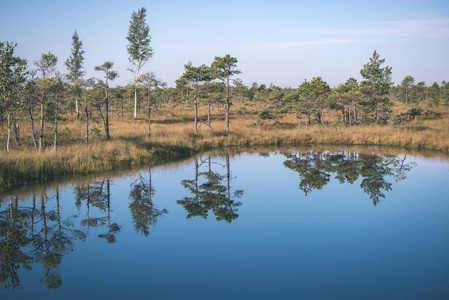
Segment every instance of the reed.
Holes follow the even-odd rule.
[[[449,153],[449,119],[445,116],[440,119],[417,119],[401,126],[383,125],[359,125],[346,127],[331,119],[328,125],[315,124],[307,128],[302,124],[298,124],[294,114],[282,114],[275,120],[257,120],[257,111],[241,105],[234,108],[230,126],[230,133],[226,132],[222,113],[216,113],[210,127],[200,122],[199,132],[195,134],[193,130],[193,117],[192,110],[184,107],[180,108],[163,107],[154,112],[151,138],[147,138],[147,123],[144,118],[136,120],[113,117],[110,126],[111,141],[104,140],[102,123],[94,124],[101,131],[99,136],[91,135],[88,146],[84,141],[84,128],[83,123],[75,121],[61,123],[59,134],[59,144],[56,152],[51,146],[41,153],[34,149],[30,135],[26,136],[27,123],[21,123],[22,136],[21,145],[13,147],[10,153],[6,152],[6,148],[3,144],[0,151],[0,186],[9,187],[19,184],[25,180],[49,180],[58,176],[70,174],[82,174],[108,171],[144,165],[153,165],[172,160],[188,157],[199,152],[220,147],[250,145],[307,144],[389,145],[405,147],[411,149],[431,149]],[[52,142],[52,129],[47,127],[46,140]],[[200,111],[200,120],[207,120],[206,111],[204,107]],[[1,141],[6,141],[5,129],[0,135]]]

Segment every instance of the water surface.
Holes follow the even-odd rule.
[[[444,159],[407,155],[395,150],[393,154],[385,150],[380,153],[362,147],[328,151],[322,149],[297,147],[266,152],[231,154],[205,154],[182,164],[168,167],[146,168],[120,177],[108,176],[46,188],[3,196],[0,208],[0,263],[1,299],[77,299],[90,298],[113,299],[449,299],[449,203],[448,199],[449,165]]]

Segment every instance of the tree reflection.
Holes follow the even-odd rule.
[[[32,241],[28,234],[28,230],[32,213],[30,209],[19,208],[18,203],[18,197],[14,198],[10,195],[8,208],[0,212],[0,280],[6,289],[13,290],[21,288],[20,280],[18,275],[18,271],[21,267],[30,271],[33,258],[26,250]]]
[[[299,187],[306,195],[315,189],[320,190],[330,181],[331,173],[342,184],[347,182],[351,184],[362,178],[360,186],[373,202],[375,206],[379,203],[380,198],[385,198],[385,192],[391,191],[392,187],[391,183],[387,181],[390,176],[397,182],[406,179],[406,173],[412,169],[416,164],[412,162],[406,163],[406,155],[402,159],[396,156],[385,156],[378,154],[370,154],[347,151],[341,151],[332,153],[328,152],[317,152],[307,151],[302,153],[298,152],[284,154],[288,159],[284,162],[284,166],[294,171],[299,173],[301,181]]]
[[[75,189],[75,202],[78,208],[84,200],[87,206],[87,210],[86,219],[81,220],[81,225],[87,228],[87,233],[91,227],[98,228],[107,225],[107,233],[98,234],[98,238],[106,240],[110,244],[116,243],[116,235],[121,231],[121,227],[118,224],[111,221],[111,193],[110,188],[111,182],[109,178],[103,178],[103,179],[95,181],[83,186],[77,186]],[[100,210],[100,212],[105,212],[107,216],[102,216],[90,217],[90,205]]]
[[[132,201],[129,205],[135,230],[147,237],[149,234],[150,227],[156,225],[160,217],[168,213],[168,209],[158,209],[154,204],[152,198],[154,195],[155,191],[152,186],[151,173],[151,169],[148,170],[149,178],[147,181],[140,172],[138,179],[131,184],[130,198]]]
[[[218,222],[224,220],[229,223],[238,218],[238,208],[242,203],[235,200],[239,198],[243,195],[243,190],[236,190],[232,192],[230,183],[233,178],[231,178],[230,164],[229,155],[225,155],[226,163],[225,165],[212,161],[210,156],[199,164],[199,159],[195,158],[194,162],[195,168],[195,174],[194,179],[188,180],[184,180],[180,183],[190,192],[191,196],[187,196],[176,202],[183,206],[187,212],[187,218],[191,218],[197,216],[207,219],[209,211],[213,212]],[[212,169],[212,164],[222,168],[226,168],[226,174],[222,175]],[[207,170],[199,173],[199,167],[207,163]]]
[[[32,270],[32,262],[41,264],[45,270],[40,279],[41,283],[45,284],[49,290],[57,290],[62,284],[62,279],[57,269],[65,255],[73,251],[75,240],[85,240],[86,236],[83,232],[74,228],[73,216],[63,219],[60,212],[60,203],[59,188],[56,188],[54,197],[56,205],[54,209],[48,209],[47,202],[49,198],[46,192],[40,190],[39,197],[40,203],[40,208],[36,208],[36,193],[32,194],[32,207],[21,207],[18,205],[19,201],[19,197],[15,197],[14,203],[11,196],[9,208],[0,212],[0,254],[1,267],[0,270],[0,280],[8,289],[13,290],[21,287],[17,270],[21,267],[27,270]]]

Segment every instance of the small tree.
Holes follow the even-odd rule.
[[[40,114],[40,119],[39,144],[39,150],[43,152],[44,146],[44,116],[46,97],[46,88],[48,88],[48,84],[46,84],[46,77],[51,75],[55,70],[56,65],[58,60],[56,56],[49,52],[47,54],[43,53],[40,60],[34,62],[38,69],[42,74],[42,80],[40,80],[41,94],[41,99],[40,103],[41,107]]]
[[[414,79],[412,76],[408,75],[402,80],[401,85],[401,92],[405,97],[405,101],[407,105],[408,103],[408,97],[411,90],[414,84]]]
[[[353,78],[349,78],[346,83],[338,85],[337,87],[333,89],[333,92],[331,97],[330,108],[342,112],[342,123],[345,125],[348,121],[351,126],[356,122],[357,118],[357,114],[356,105],[358,104],[360,97],[359,88],[357,80]],[[349,106],[348,112],[346,114],[345,106]]]
[[[150,29],[145,20],[146,16],[146,8],[143,7],[136,12],[133,12],[131,17],[127,39],[129,43],[127,46],[128,54],[129,52],[129,60],[133,67],[129,70],[134,73],[135,77],[134,81],[135,85],[134,96],[135,96],[134,103],[134,118],[138,117],[137,116],[137,82],[139,78],[139,73],[141,69],[148,61],[153,55],[153,51],[150,45],[151,38],[149,34]]]
[[[393,83],[391,81],[392,68],[388,66],[381,68],[381,66],[385,61],[385,59],[381,59],[378,53],[374,51],[373,55],[368,63],[364,65],[362,70],[360,72],[364,80],[361,83],[361,90],[367,99],[367,103],[374,112],[374,119],[376,123],[380,120],[380,114],[387,112],[389,103],[388,95],[390,87]]]
[[[90,101],[88,100],[89,98],[88,92],[95,84],[95,78],[91,78],[87,80],[83,80],[79,83],[82,88],[83,92],[82,94],[84,98],[85,121],[86,130],[85,135],[85,141],[87,146],[89,139],[89,105]]]
[[[322,78],[318,76],[319,77],[314,77],[310,83],[310,95],[315,104],[315,109],[317,120],[318,121],[322,123],[323,123],[322,117],[323,113],[323,109],[327,104],[327,99],[331,91],[330,87],[329,86]]]
[[[186,80],[193,86],[193,90],[191,94],[192,94],[194,102],[194,126],[195,134],[198,130],[197,126],[198,122],[198,98],[202,98],[204,97],[202,88],[202,84],[211,80],[211,72],[209,67],[204,64],[198,67],[194,67],[190,62],[184,66],[185,70],[184,75],[183,73],[182,78]]]
[[[301,113],[306,115],[306,121],[305,119],[306,128],[306,130],[311,123],[311,114],[315,112],[316,112],[316,107],[314,102],[312,88],[311,83],[306,80],[299,86],[296,101],[296,108],[300,115]]]
[[[33,108],[35,104],[39,101],[38,86],[37,78],[34,78],[34,74],[31,74],[28,79],[28,80],[24,86],[23,90],[24,106],[26,106],[28,111],[30,122],[30,129],[31,135],[35,149],[38,149],[38,143],[36,139],[36,133],[34,125]]]
[[[66,76],[73,85],[79,86],[79,79],[86,73],[82,70],[83,66],[84,56],[83,56],[85,52],[82,48],[82,41],[80,41],[76,29],[72,37],[72,43],[71,56],[66,60],[65,65],[69,72]],[[79,93],[80,89],[76,88],[72,90],[75,92],[75,107],[77,118],[79,120]]]
[[[9,152],[11,129],[11,115],[18,107],[19,98],[15,90],[18,84],[22,83],[25,81],[27,61],[18,57],[14,57],[14,48],[18,45],[7,42],[0,42],[0,113],[5,113],[6,111],[8,122],[7,127],[8,127],[7,150]]]
[[[151,105],[152,107],[151,98],[151,92],[153,88],[158,86],[158,82],[155,77],[155,74],[152,72],[147,72],[140,77],[139,80],[140,83],[145,86],[147,92],[147,96],[148,116],[148,138],[152,137],[151,136]]]
[[[439,105],[440,97],[440,88],[437,82],[434,82],[428,89],[429,94],[431,102],[430,101],[429,105]]]
[[[229,92],[229,88],[230,86],[229,81],[231,76],[236,75],[242,72],[236,69],[237,65],[237,58],[231,57],[228,53],[226,56],[222,57],[216,56],[213,62],[211,67],[214,73],[215,77],[225,82],[226,84],[226,131],[230,132],[229,131],[229,111],[230,107]]]
[[[59,108],[60,102],[60,98],[59,98],[64,91],[64,83],[61,74],[60,75],[57,71],[55,78],[52,83],[52,88],[51,88],[55,98],[54,105],[54,120],[55,124],[54,129],[54,149],[56,152],[57,148],[58,132]]]
[[[116,79],[118,77],[118,73],[116,71],[112,71],[113,63],[107,60],[104,64],[96,67],[95,68],[96,71],[100,71],[104,72],[105,76],[105,81],[104,85],[105,93],[105,117],[103,118],[105,130],[106,137],[106,141],[110,139],[109,128],[109,119],[108,115],[109,105],[108,94],[109,86],[108,81]]]

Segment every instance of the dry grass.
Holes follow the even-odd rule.
[[[313,125],[306,129],[304,125],[297,125],[294,114],[286,114],[275,120],[261,122],[257,120],[257,112],[245,106],[233,107],[230,132],[226,133],[223,112],[213,111],[214,120],[211,124],[212,129],[201,122],[198,133],[194,134],[192,109],[184,107],[178,108],[164,107],[154,111],[151,141],[147,136],[147,123],[145,119],[123,119],[112,115],[110,127],[111,141],[104,140],[104,131],[100,123],[95,125],[102,131],[100,136],[91,136],[89,145],[84,144],[85,125],[79,121],[61,122],[59,128],[59,142],[58,151],[54,151],[50,145],[42,154],[33,148],[27,122],[21,124],[21,147],[12,146],[12,151],[7,154],[4,142],[0,150],[0,185],[14,185],[10,177],[46,180],[60,175],[99,172],[126,168],[148,164],[154,164],[186,157],[204,150],[226,146],[291,144],[306,143],[377,145],[399,146],[416,149],[431,149],[449,152],[449,120],[445,114],[442,119],[427,120],[421,119],[409,122],[406,126],[376,125],[366,125],[345,127],[336,123],[332,125]],[[199,112],[201,121],[207,121],[206,107],[201,107]],[[46,141],[52,142],[52,128],[50,123],[47,132]],[[6,130],[2,129],[0,136],[1,141],[6,141]]]

